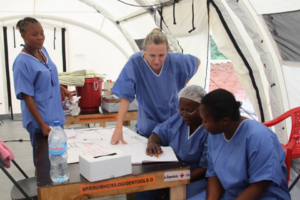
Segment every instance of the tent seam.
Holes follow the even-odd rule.
[[[255,81],[253,74],[253,72],[249,64],[241,50],[238,46],[238,45],[231,32],[221,12],[218,7],[213,0],[209,0],[212,4],[216,10],[219,16],[223,26],[239,55],[243,61],[249,73],[250,79],[254,88],[256,95],[260,112],[261,117],[261,121],[264,122],[265,120],[262,104],[258,88]]]

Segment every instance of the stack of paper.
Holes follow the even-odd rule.
[[[72,115],[72,111],[78,108],[78,100],[82,97],[73,97],[71,101],[68,101],[68,100],[67,96],[66,99],[63,101],[62,102],[63,110],[65,115]]]

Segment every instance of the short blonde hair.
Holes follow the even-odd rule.
[[[147,36],[144,41],[143,44],[144,50],[147,50],[147,45],[151,43],[153,43],[157,45],[160,44],[165,43],[167,47],[167,51],[169,47],[168,44],[168,40],[166,36],[162,31],[160,28],[154,28]]]

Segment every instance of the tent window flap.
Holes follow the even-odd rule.
[[[300,32],[300,11],[296,11],[292,12],[273,14],[269,14],[263,15],[263,17],[273,37],[276,42],[282,58],[285,62],[286,61],[300,62],[300,50],[299,52],[300,46],[299,34]]]

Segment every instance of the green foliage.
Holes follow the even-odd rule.
[[[212,36],[210,34],[210,44],[211,56],[211,60],[228,60],[228,58],[224,56],[221,52],[219,52],[218,48]]]

